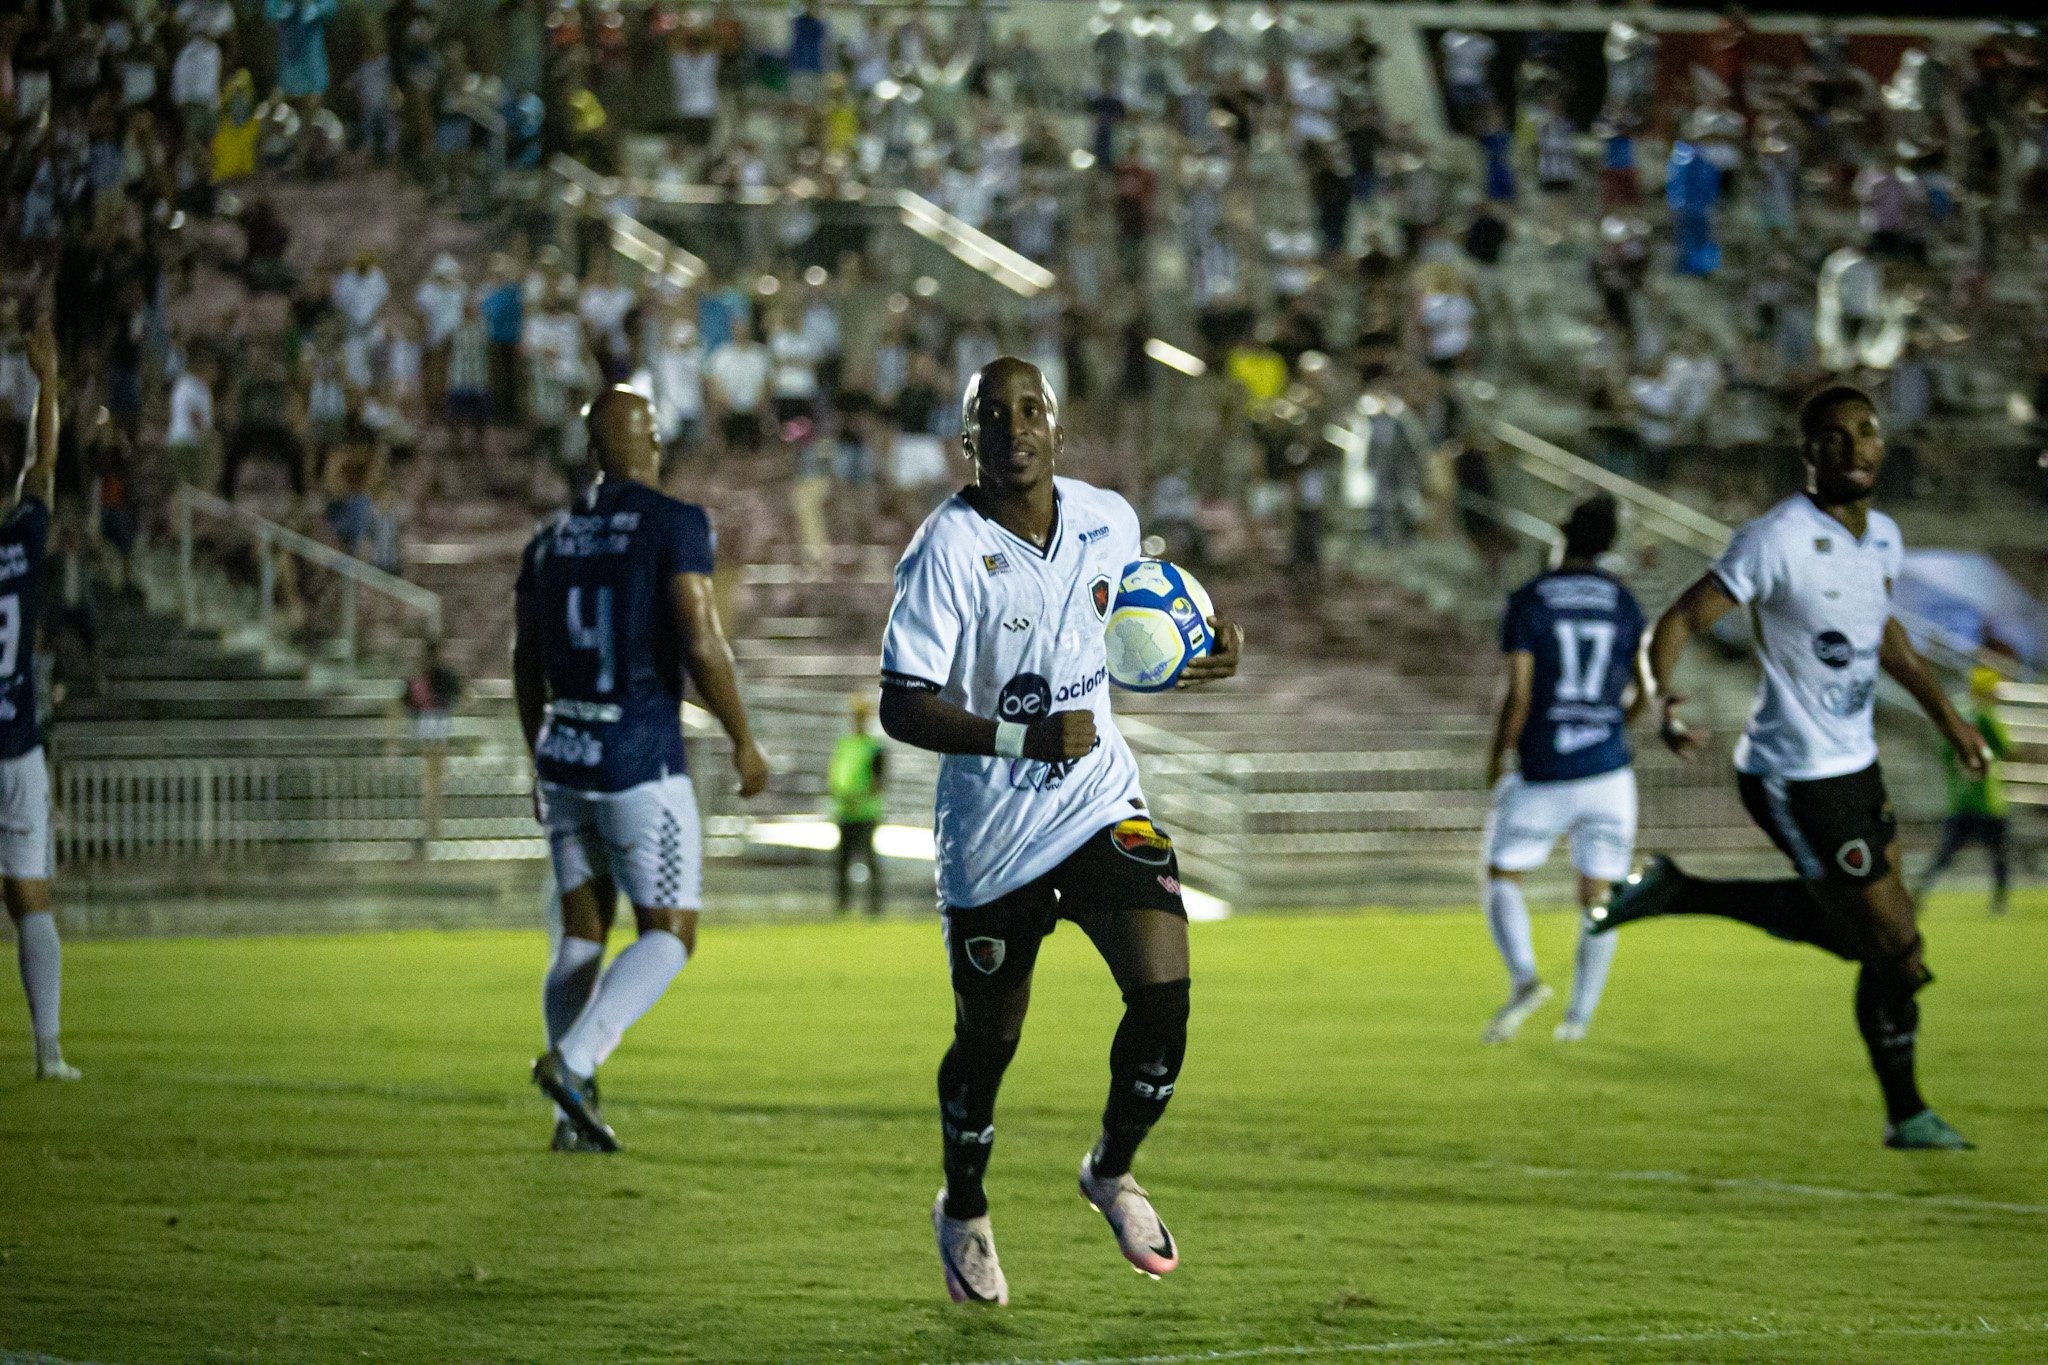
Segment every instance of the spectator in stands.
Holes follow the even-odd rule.
[[[427,279],[418,286],[413,300],[420,319],[423,354],[423,386],[425,401],[431,410],[440,410],[447,400],[449,368],[454,337],[469,310],[470,292],[462,276],[461,267],[454,256],[444,252],[434,259]]]
[[[448,341],[445,417],[459,449],[470,449],[489,454],[490,425],[494,411],[492,389],[492,341],[479,298],[473,294],[464,301],[462,318]]]
[[[178,110],[184,137],[202,142],[212,140],[222,89],[222,55],[220,45],[212,35],[203,31],[192,31],[180,50],[172,68],[170,84],[171,97]]]
[[[606,380],[612,382],[622,381],[632,370],[633,345],[628,336],[629,321],[639,306],[638,294],[619,278],[619,262],[615,254],[604,253],[590,272],[577,301],[577,312],[587,330],[589,346]]]
[[[633,387],[647,395],[654,407],[657,430],[667,462],[677,461],[694,453],[700,444],[704,404],[703,358],[694,323],[677,311],[660,322],[641,368],[634,376]]]
[[[335,276],[331,289],[331,301],[353,337],[371,330],[391,292],[390,283],[378,263],[376,253],[366,250],[357,254],[348,267]]]
[[[709,35],[696,25],[687,25],[678,32],[678,44],[670,57],[670,76],[679,133],[693,164],[699,168],[710,151],[720,111],[719,53],[711,47]]]
[[[259,334],[252,338],[238,379],[232,425],[228,429],[221,479],[221,495],[232,500],[237,493],[241,468],[253,457],[268,457],[282,464],[294,495],[304,495],[308,483],[307,450],[297,427],[295,386],[283,335]]]
[[[524,337],[525,292],[510,257],[502,254],[492,257],[489,279],[482,288],[480,307],[491,350],[491,385],[494,421],[507,425],[517,422],[521,413],[521,344]]]
[[[575,311],[578,294],[575,278],[565,273],[557,278],[543,300],[525,319],[522,348],[526,365],[527,420],[535,437],[535,479],[551,461],[565,473],[580,462],[580,450],[571,444],[570,429],[586,395],[595,391],[596,382],[581,321]]]
[[[423,860],[431,856],[431,846],[439,837],[442,808],[443,771],[453,728],[453,710],[462,698],[463,686],[460,676],[443,661],[440,640],[431,637],[425,642],[420,668],[406,683],[400,700],[407,719],[408,736],[421,754],[423,762],[421,801],[422,834],[416,855]]]
[[[724,345],[712,352],[707,368],[710,394],[718,414],[721,442],[727,451],[743,455],[759,452],[769,417],[768,394],[775,363],[755,324],[748,322]]]
[[[338,0],[265,0],[264,16],[276,29],[277,53],[277,79],[279,92],[287,99],[304,106],[302,112],[308,115],[326,95],[329,83],[326,29],[338,11]]]
[[[1426,262],[1418,269],[1414,318],[1425,358],[1434,369],[1447,376],[1457,371],[1466,361],[1471,350],[1478,311],[1457,268],[1441,262]]]
[[[254,82],[248,71],[239,69],[227,84],[212,137],[212,184],[216,186],[231,184],[254,177],[256,170],[258,142],[262,132],[262,124],[258,118]]]
[[[376,166],[387,165],[398,148],[398,120],[392,54],[387,50],[374,50],[365,55],[348,81],[357,106],[357,142]]]
[[[171,387],[165,439],[169,469],[174,483],[187,483],[203,488],[213,485],[213,463],[217,454],[213,390],[214,366],[211,358],[196,354]]]
[[[342,550],[359,558],[375,531],[377,512],[375,493],[381,477],[382,450],[373,433],[358,419],[351,418],[341,439],[326,453],[323,463],[322,488],[326,498],[326,519]]]

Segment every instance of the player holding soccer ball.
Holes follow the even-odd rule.
[[[1752,613],[1761,672],[1756,702],[1735,753],[1740,794],[1751,816],[1795,865],[1798,876],[1761,882],[1693,878],[1662,857],[1617,891],[1611,904],[1587,912],[1597,933],[1633,920],[1673,914],[1708,914],[1737,919],[1788,941],[1808,943],[1859,965],[1854,1011],[1887,1109],[1886,1146],[1913,1149],[1962,1149],[1970,1145],[1923,1100],[1916,1081],[1917,992],[1930,982],[1912,900],[1900,879],[1895,819],[1878,761],[1872,709],[1880,670],[1905,687],[1955,750],[1958,764],[1974,778],[1984,775],[1990,756],[1986,741],[1957,713],[1891,611],[1892,588],[1905,554],[1898,524],[1869,504],[1886,451],[1874,405],[1861,390],[1837,385],[1809,399],[1799,414],[1807,487],[1739,530],[1714,568],[1684,592],[1656,623],[1647,656],[1664,705],[1663,739],[1681,757],[1695,753],[1704,738],[1680,723],[1669,683],[1687,642],[1740,605]]]
[[[1636,784],[1625,729],[1649,694],[1637,660],[1645,619],[1629,589],[1596,566],[1617,535],[1617,506],[1603,494],[1576,506],[1563,527],[1562,561],[1512,594],[1502,621],[1502,647],[1508,661],[1508,678],[1489,755],[1487,779],[1494,798],[1485,827],[1486,911],[1491,932],[1510,974],[1510,996],[1481,1034],[1485,1043],[1507,1042],[1552,993],[1538,977],[1521,878],[1544,863],[1560,837],[1568,835],[1582,908],[1599,904],[1630,870],[1638,813]],[[1583,1040],[1605,984],[1617,941],[1582,927],[1575,960],[1571,999],[1553,1037],[1564,1042]],[[1510,752],[1520,755],[1517,771],[1504,771]]]
[[[1179,1264],[1176,1244],[1130,1170],[1136,1148],[1167,1107],[1183,1060],[1189,1003],[1189,942],[1172,841],[1148,820],[1134,757],[1110,716],[1104,630],[1124,568],[1140,557],[1137,517],[1121,496],[1053,473],[1063,443],[1056,398],[1036,366],[1005,356],[979,371],[964,395],[962,447],[977,480],[932,511],[900,560],[883,648],[881,724],[894,740],[943,754],[936,806],[937,873],[956,1009],[955,1035],[938,1073],[946,1181],[931,1214],[948,1290],[956,1301],[1007,1303],[1008,1291],[994,1245],[983,1181],[992,1150],[996,1093],[1019,1041],[1040,943],[1062,917],[1078,924],[1105,958],[1127,1005],[1110,1051],[1111,1083],[1100,1138],[1079,1165],[1081,1195],[1106,1217],[1127,1260],[1156,1277]],[[1218,616],[1207,621],[1213,647],[1184,666],[1181,686],[1228,678],[1239,665],[1242,629]]]

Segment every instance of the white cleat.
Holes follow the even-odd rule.
[[[1566,1018],[1556,1025],[1553,1031],[1553,1040],[1563,1043],[1571,1043],[1583,1041],[1587,1036],[1589,1024],[1585,1021]]]
[[[1503,1043],[1515,1037],[1529,1017],[1552,998],[1553,990],[1538,979],[1515,990],[1508,1001],[1493,1017],[1483,1031],[1481,1040],[1487,1044]]]
[[[36,1078],[41,1081],[69,1082],[82,1080],[82,1071],[60,1059],[39,1063],[36,1069]]]
[[[1008,1286],[997,1256],[990,1219],[986,1214],[972,1219],[952,1219],[945,1214],[945,1192],[942,1187],[932,1209],[932,1222],[949,1294],[954,1302],[971,1302],[1007,1305]]]
[[[1175,1269],[1179,1262],[1176,1243],[1153,1207],[1146,1192],[1128,1172],[1113,1179],[1096,1177],[1092,1171],[1092,1151],[1084,1157],[1079,1169],[1079,1188],[1083,1200],[1104,1216],[1116,1236],[1121,1252],[1136,1270],[1155,1279]]]

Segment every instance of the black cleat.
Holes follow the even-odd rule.
[[[590,1144],[588,1150],[610,1153],[620,1151],[620,1143],[597,1109],[595,1086],[588,1080],[579,1082],[565,1065],[558,1050],[551,1049],[533,1062],[532,1080],[559,1105],[580,1136]]]
[[[1669,857],[1657,854],[1643,869],[1612,890],[1606,903],[1588,908],[1583,915],[1588,932],[1595,934],[1607,933],[1621,924],[1666,913],[1684,878],[1683,874]]]

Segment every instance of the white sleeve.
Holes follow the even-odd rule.
[[[1739,605],[1748,605],[1769,594],[1776,583],[1780,558],[1767,525],[1760,521],[1750,523],[1739,530],[1712,569],[1713,575],[1732,599]]]
[[[884,683],[933,690],[943,689],[951,679],[955,658],[971,604],[966,601],[966,591],[937,538],[928,531],[917,539],[896,567],[894,595],[884,635],[881,665]]]

